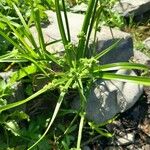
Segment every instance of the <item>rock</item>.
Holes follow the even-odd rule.
[[[134,133],[128,133],[123,137],[116,137],[117,139],[116,144],[119,145],[127,145],[133,143],[134,143],[135,136]]]
[[[131,149],[136,150],[142,150],[141,145],[140,147],[138,142],[138,144],[133,144],[135,143],[125,146],[121,146],[124,147],[126,147],[127,150],[133,150]]]
[[[91,150],[89,146],[85,146],[84,145],[83,150]]]
[[[150,49],[150,37],[148,38],[144,41],[144,43],[146,48],[149,49]]]
[[[150,0],[120,0],[114,5],[113,10],[117,12],[123,16],[125,17],[129,17],[141,15],[146,12],[150,10]]]
[[[137,62],[138,63],[145,64],[149,64],[150,60],[150,58],[143,53],[137,50],[134,50],[134,54],[133,61]]]
[[[120,31],[116,29],[111,29],[108,27],[103,26],[100,31],[101,32],[97,32],[97,39],[96,52],[100,52],[105,49],[107,48],[113,43],[118,40],[122,39],[122,40],[118,46],[108,53],[101,58],[101,64],[116,62],[121,61],[121,62],[128,61],[131,56],[133,56],[133,42],[130,34]],[[42,29],[44,36],[45,42],[47,43],[52,41],[61,39],[61,38],[57,22],[56,15],[54,12],[50,11],[46,11],[46,13],[48,16],[50,23],[50,24],[43,26]],[[71,35],[72,42],[75,44],[78,42],[78,36],[81,30],[84,18],[84,15],[80,14],[77,14],[68,12],[68,19],[69,25],[71,29],[70,31]],[[64,51],[64,48],[61,42],[57,42],[57,43],[47,46],[47,50],[54,53],[59,53]],[[38,41],[38,37],[37,32],[34,26],[30,28],[36,41]],[[92,48],[93,37],[92,35],[90,41]],[[116,54],[117,52],[117,56],[116,58]],[[94,33],[91,34],[93,35]]]
[[[75,13],[83,13],[87,11],[87,6],[88,8],[87,4],[83,3],[79,4],[74,6],[75,7],[70,8],[71,11]]]
[[[129,60],[132,55],[133,57],[133,43],[131,35],[129,34],[116,29],[112,29],[108,27],[103,26],[101,29],[101,31],[97,33],[98,43],[97,42],[97,47],[96,51],[99,52],[103,51],[104,50],[110,46],[115,42],[122,39],[122,40],[118,46],[113,49],[108,53],[106,54],[100,59],[102,65],[103,64],[118,62],[125,62]],[[117,58],[116,56],[117,54]]]
[[[146,118],[142,121],[144,122],[140,124],[139,127],[144,133],[150,137],[150,118]]]
[[[150,150],[150,145],[148,144],[142,146],[142,150]]]
[[[48,19],[50,23],[51,24],[49,24],[42,26],[42,30],[44,37],[45,42],[47,43],[51,42],[55,40],[60,40],[61,38],[57,21],[56,13],[52,11],[46,11],[47,17],[48,15]],[[71,13],[67,13],[68,18],[69,22],[69,26],[71,27],[70,34],[71,32],[71,39],[73,43],[77,42],[77,36],[81,30],[81,27],[84,19],[84,15],[77,14]],[[64,51],[64,48],[62,42],[56,42],[58,43],[47,46],[47,50],[51,52],[56,53]],[[38,35],[35,27],[34,26],[30,28],[30,29],[34,37],[38,44]],[[63,20],[64,22],[64,17]]]
[[[0,76],[3,80],[7,82],[7,81],[12,73],[12,71],[7,71],[9,72],[0,72]]]
[[[104,81],[102,80],[97,80],[93,86],[91,88],[89,95],[87,99],[86,112],[86,116],[89,121],[93,121],[96,123],[101,123],[106,121],[112,118],[118,113],[123,112],[132,107],[139,98],[143,92],[143,86],[135,84],[135,83],[115,81],[109,80]],[[133,71],[121,70],[120,70],[116,73],[119,74],[131,75],[135,76],[136,75]],[[72,107],[78,109],[79,107],[79,100],[75,99],[72,104]]]

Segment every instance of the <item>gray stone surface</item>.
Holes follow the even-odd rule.
[[[150,66],[149,62],[150,64],[150,57],[149,57],[143,53],[137,50],[134,50],[134,54],[133,61],[134,61],[138,63],[145,64],[149,64]]]
[[[150,0],[120,0],[115,4],[113,9],[117,12],[123,16],[127,17],[132,16],[136,16],[141,15],[146,12],[150,10]]]
[[[12,73],[12,71],[8,71],[10,72],[0,72],[0,77],[2,78],[7,82],[8,79]]]
[[[44,37],[46,43],[48,43],[55,40],[60,40],[61,38],[57,21],[56,15],[57,14],[51,11],[46,11],[46,13],[48,16],[48,17],[50,24],[49,24],[42,26],[42,29]],[[72,36],[71,35],[71,39],[73,43],[77,42],[78,38],[77,40],[77,35],[78,35],[81,29],[83,18],[84,20],[84,15],[81,15],[72,13],[68,13],[68,17],[69,23],[71,29],[70,32]],[[58,42],[55,44],[47,46],[47,50],[51,52],[57,53],[58,52],[64,51],[64,48],[62,43],[60,42]],[[36,41],[38,41],[38,35],[36,30],[34,26],[32,28],[31,26],[31,31]]]
[[[149,49],[150,51],[150,37],[148,38],[144,41],[145,47]]]
[[[102,64],[118,62],[124,62],[129,60],[132,55],[133,57],[133,43],[131,35],[129,34],[116,29],[111,29],[108,27],[102,27],[101,30],[97,35],[98,40],[96,52],[100,52],[105,49],[112,45],[112,44],[118,40],[121,40],[120,44],[108,53],[106,54],[100,59],[101,63]]]
[[[82,4],[75,5],[74,7],[70,8],[71,11],[75,13],[83,13],[87,11],[88,5],[84,3],[80,3]]]
[[[103,26],[105,27],[102,27],[100,32],[97,32],[97,47],[96,51],[99,52],[100,52],[106,48],[107,48],[113,43],[118,40],[122,39],[122,43],[121,41],[116,48],[101,58],[101,64],[108,63],[116,62],[121,61],[128,61],[131,56],[133,56],[133,43],[131,35],[127,33],[114,29],[110,30],[110,29],[111,28]],[[56,15],[54,12],[50,11],[46,11],[47,14],[50,22],[50,24],[43,26],[42,31],[43,29],[44,38],[47,43],[56,39],[61,39],[57,23]],[[70,13],[68,13],[68,17],[71,35],[71,38],[73,43],[77,43],[78,39],[77,37],[81,30],[82,24],[84,19],[84,15],[80,14]],[[60,52],[64,50],[63,46],[61,42],[58,42],[58,43],[51,45],[47,46],[47,50],[51,52]],[[31,30],[36,40],[37,42],[38,40],[38,38],[37,33],[34,26],[33,28],[32,26]],[[90,39],[91,44],[91,48],[92,46],[93,36],[91,36],[91,41]]]
[[[88,120],[93,121],[96,123],[100,123],[104,122],[109,119],[110,119],[116,115],[118,113],[123,112],[132,107],[139,98],[143,92],[143,86],[135,84],[135,83],[115,81],[106,80],[106,81],[105,81],[100,80],[96,81],[92,88],[91,88],[89,96],[87,100],[86,113],[87,113],[86,116]],[[124,70],[120,70],[116,73],[118,74],[122,74],[131,75],[135,76],[136,74],[132,71]],[[74,108],[79,108],[79,102],[76,98],[72,104],[73,109]]]

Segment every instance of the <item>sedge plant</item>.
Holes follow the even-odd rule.
[[[55,109],[48,125],[44,134],[40,137],[38,141],[33,144],[33,145],[27,149],[30,150],[34,147],[43,139],[50,129],[53,124],[56,117],[60,109],[65,96],[71,89],[76,89],[80,98],[80,108],[77,113],[80,117],[80,121],[79,126],[77,143],[74,149],[79,150],[81,149],[82,131],[84,125],[86,113],[85,108],[86,104],[86,100],[88,96],[88,92],[91,86],[97,79],[112,80],[116,80],[126,82],[132,82],[143,85],[150,86],[150,78],[142,76],[132,76],[112,73],[120,69],[132,69],[148,71],[149,70],[148,66],[133,63],[123,62],[102,65],[101,66],[99,62],[101,57],[118,45],[120,41],[115,42],[112,46],[97,54],[93,53],[93,54],[89,56],[89,41],[90,36],[95,24],[97,24],[97,12],[99,13],[98,7],[99,3],[99,0],[89,0],[88,8],[85,16],[81,31],[78,36],[78,42],[75,46],[71,40],[70,30],[67,16],[67,12],[65,8],[65,1],[61,0],[63,9],[61,13],[60,4],[60,0],[55,0],[55,8],[59,29],[61,36],[61,40],[64,46],[64,52],[63,56],[59,56],[52,53],[46,50],[47,43],[45,43],[44,38],[42,31],[41,24],[39,9],[34,7],[34,6],[31,0],[31,8],[32,18],[38,34],[38,45],[36,42],[31,32],[28,24],[24,19],[18,7],[13,3],[13,6],[21,22],[20,26],[23,27],[23,35],[16,27],[12,21],[10,22],[8,18],[0,13],[1,21],[8,25],[12,33],[15,38],[7,34],[0,28],[0,35],[2,36],[9,42],[14,46],[13,50],[8,53],[0,57],[0,63],[19,63],[21,68],[13,72],[8,81],[6,88],[11,88],[17,81],[21,81],[25,77],[29,76],[33,74],[41,73],[50,80],[44,87],[27,98],[16,102],[6,104],[0,107],[0,112],[2,112],[13,108],[28,102],[34,99],[38,96],[48,91],[58,89],[60,94],[56,104]],[[98,130],[98,126],[91,124],[89,125],[97,130]],[[53,44],[58,41],[53,41],[48,44]],[[62,19],[62,14],[64,14],[65,20]],[[60,69],[55,69],[54,64]],[[95,51],[94,47],[91,51]],[[27,65],[20,65],[25,64]]]

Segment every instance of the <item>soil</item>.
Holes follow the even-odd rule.
[[[107,130],[112,133],[114,133],[114,134],[113,138],[106,138],[99,136],[94,137],[93,140],[89,141],[89,143],[86,143],[86,147],[88,144],[88,149],[87,147],[83,150],[88,150],[89,147],[90,149],[91,150],[150,150],[150,87],[144,87],[144,93],[141,97],[139,101],[131,108],[127,111],[119,116],[117,120],[116,120],[112,123],[106,126]],[[119,142],[121,143],[117,142],[120,141],[122,137],[123,138],[125,139],[127,135],[130,135],[128,134],[133,135],[133,139],[130,141],[123,143],[123,141]]]

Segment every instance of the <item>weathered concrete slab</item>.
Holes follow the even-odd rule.
[[[112,45],[115,41],[122,39],[122,42],[113,50],[101,58],[101,64],[103,64],[121,61],[128,61],[131,56],[133,56],[133,44],[131,35],[127,33],[120,31],[116,29],[111,29],[111,31],[109,27],[102,27],[100,32],[97,32],[97,40],[96,51],[99,52],[100,52],[105,49]],[[47,42],[47,43],[51,41],[61,39],[61,38],[57,22],[56,15],[54,12],[50,11],[46,11],[47,14],[50,22],[52,24],[50,24],[43,26],[42,30],[44,35],[45,42]],[[78,40],[78,36],[81,30],[83,21],[84,19],[84,15],[80,14],[68,13],[68,17],[71,35],[71,38],[73,43],[77,43]],[[47,50],[53,52],[59,52],[63,51],[64,48],[61,42],[58,42],[58,43],[51,45],[47,46]],[[31,31],[33,33],[36,40],[37,42],[38,40],[38,38],[37,33],[34,26],[33,28],[32,26]],[[91,38],[90,40],[92,45],[93,36],[91,36]]]
[[[127,17],[132,16],[136,16],[141,15],[146,12],[150,10],[150,0],[117,0],[119,1],[115,4],[113,9],[117,12],[123,16]]]

